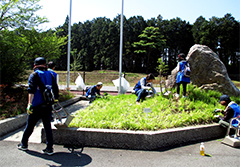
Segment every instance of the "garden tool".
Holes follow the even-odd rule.
[[[58,117],[55,119],[59,119],[55,121],[58,123],[54,124],[54,126],[59,129],[65,128],[68,128],[68,126],[74,117],[75,116],[70,115],[63,107],[58,101],[57,103],[60,107],[61,108],[57,110],[54,108],[54,104],[52,108],[53,108],[53,113]],[[67,115],[62,117],[57,113],[61,111],[62,109],[65,113]]]

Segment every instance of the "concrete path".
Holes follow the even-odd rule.
[[[160,167],[223,167],[239,166],[240,162],[239,156],[240,154],[240,149],[233,148],[220,143],[220,140],[209,141],[205,142],[206,152],[210,156],[201,156],[199,153],[199,149],[200,143],[193,144],[176,148],[154,151],[138,151],[130,150],[112,149],[92,148],[86,147],[72,150],[59,145],[54,145],[55,154],[51,156],[45,155],[41,153],[41,150],[45,148],[45,144],[41,143],[29,143],[29,151],[21,151],[16,148],[17,142],[0,140],[0,167],[14,167],[18,166],[31,167],[55,167],[59,166],[68,167],[82,166],[97,167]]]
[[[36,125],[32,135],[30,136],[29,141],[31,143],[41,143],[41,130],[43,127],[43,125],[41,121],[39,121],[37,125]],[[23,132],[25,127],[23,127],[13,132],[6,135],[2,138],[5,141],[13,141],[20,142],[22,137]],[[74,114],[74,112],[78,111],[78,110],[86,108],[89,104],[89,102],[87,101],[79,101],[65,108],[68,113],[73,114]],[[61,115],[59,116],[63,116],[65,115],[64,112],[61,111],[59,114]],[[52,122],[52,127],[54,127],[54,122]]]

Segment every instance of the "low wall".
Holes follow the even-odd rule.
[[[205,125],[180,128],[176,128],[164,130],[156,131],[134,131],[120,130],[100,129],[80,128],[76,128],[58,129],[54,128],[53,131],[54,144],[67,145],[79,146],[98,147],[139,150],[155,150],[161,148],[178,146],[194,142],[199,142],[224,137],[227,130],[223,128],[216,124],[212,124],[210,125]],[[41,141],[45,143],[46,139],[44,129],[42,129]]]
[[[24,126],[25,124],[26,126],[27,117],[27,113],[23,113],[25,114],[21,114],[17,116],[9,118],[2,120],[0,120],[0,137],[1,137],[15,130]],[[84,97],[80,96],[77,96],[73,98],[60,103],[63,107],[65,107],[78,101],[82,99]]]
[[[4,135],[13,131],[19,128],[20,128],[26,124],[27,116],[26,112],[25,114],[23,114],[10,118],[5,119],[0,121],[0,137],[4,136]]]

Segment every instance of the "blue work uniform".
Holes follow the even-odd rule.
[[[96,92],[99,96],[100,94],[100,90],[98,90],[96,85],[94,85],[90,87],[87,92],[85,96],[90,100],[89,103],[90,103],[94,101],[96,97]]]
[[[57,84],[59,84],[59,78],[58,74],[51,69],[49,67],[48,71],[50,71],[53,75],[55,79]]]
[[[190,83],[190,77],[185,77],[184,74],[185,65],[187,65],[187,63],[184,59],[182,62],[181,60],[178,64],[179,70],[177,74],[177,82],[176,83],[184,82],[189,83]]]
[[[47,146],[46,149],[51,150],[53,149],[53,141],[51,125],[51,119],[52,107],[51,105],[47,105],[45,104],[41,93],[39,89],[39,85],[37,76],[33,73],[29,75],[28,85],[29,85],[28,89],[28,93],[30,94],[34,94],[33,100],[32,103],[32,114],[28,115],[27,122],[23,135],[21,142],[22,147],[23,146],[28,146],[28,140],[31,135],[36,124],[41,118],[42,120],[46,136],[47,142],[46,141]],[[45,71],[45,69],[36,68],[35,71],[40,78],[44,85],[49,88],[52,89],[55,98],[57,99],[59,95],[59,92],[58,87],[55,80],[53,78],[52,80],[52,75],[50,71]]]
[[[229,106],[234,110],[234,113],[233,118],[240,116],[240,106],[238,104],[234,103]],[[233,126],[237,127],[238,123],[238,121],[237,120],[233,120],[232,123]]]
[[[148,94],[148,92],[146,91],[150,86],[152,89],[154,94],[156,94],[156,91],[153,86],[152,83],[147,83],[146,77],[143,77],[143,79],[142,77],[136,85],[135,88],[135,94],[138,96],[136,101],[138,101],[139,103],[140,99],[145,98]],[[146,85],[149,84],[149,86]]]
[[[98,90],[96,85],[94,85],[90,87],[87,92],[85,96],[88,97],[89,95],[94,96],[96,95],[96,92],[99,96],[100,94],[100,90]]]

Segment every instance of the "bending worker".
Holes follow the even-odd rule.
[[[229,96],[227,95],[223,95],[221,96],[219,101],[221,105],[225,106],[225,110],[224,111],[220,109],[216,109],[215,112],[221,112],[224,116],[224,117],[217,115],[214,117],[218,117],[220,119],[219,124],[224,127],[227,128],[228,128],[229,124],[231,119],[236,117],[240,116],[240,106],[234,102],[232,101],[231,100]],[[237,122],[235,119],[232,123],[232,125],[237,124]]]
[[[89,103],[93,102],[94,101],[96,97],[96,92],[99,97],[100,95],[100,89],[102,88],[103,84],[102,82],[98,82],[97,84],[90,87],[87,91],[86,95],[85,95],[88,100],[89,98]]]
[[[135,86],[135,93],[137,96],[136,104],[140,104],[140,100],[145,98],[150,92],[151,89],[154,97],[155,93],[156,95],[156,91],[153,86],[152,81],[156,79],[155,78],[153,74],[151,73],[149,74],[145,77],[141,78],[137,84]]]

